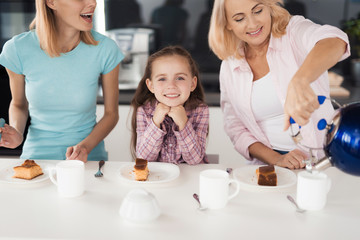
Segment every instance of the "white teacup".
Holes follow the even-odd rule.
[[[225,207],[228,201],[236,196],[239,192],[239,182],[236,180],[230,179],[229,175],[226,171],[215,169],[204,170],[204,171],[200,172],[199,183],[199,198],[202,206],[211,209],[220,209]],[[230,183],[234,183],[236,186],[236,191],[229,196],[229,187]]]
[[[307,210],[320,210],[324,208],[326,204],[327,196],[331,186],[331,181],[329,177],[324,173],[320,172],[321,173],[312,173],[305,171],[298,173],[297,192],[297,202],[300,208]]]
[[[76,197],[82,195],[84,191],[84,170],[85,172],[84,162],[77,160],[66,160],[58,163],[55,168],[50,170],[50,178],[53,183],[57,186],[58,190],[58,194],[63,197]],[[56,180],[53,175],[56,170]]]

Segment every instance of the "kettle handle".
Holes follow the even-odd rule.
[[[318,123],[318,129],[321,130],[325,129],[325,128],[327,125],[327,123],[325,119],[321,119]],[[326,96],[320,95],[317,96],[319,104],[322,105],[326,99]],[[290,124],[294,124],[296,123],[294,119],[291,116],[290,118]],[[301,128],[301,126],[298,127]]]

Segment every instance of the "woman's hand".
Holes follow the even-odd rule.
[[[307,158],[306,154],[301,151],[297,149],[294,150],[289,152],[289,153],[282,155],[280,155],[279,159],[276,163],[275,165],[282,167],[285,167],[291,169],[295,169],[304,168],[305,166],[305,162],[303,161]]]
[[[18,147],[23,141],[23,135],[14,128],[7,124],[5,124],[4,127],[0,128],[0,132],[2,135],[0,142],[0,146],[3,147],[10,148],[12,149]]]
[[[160,124],[164,121],[165,117],[169,112],[170,111],[170,107],[162,103],[158,103],[155,109],[153,117],[153,121],[155,125],[159,128],[160,128]]]
[[[186,113],[185,108],[181,105],[175,107],[171,107],[170,111],[168,114],[169,117],[171,117],[179,128],[180,131],[183,130],[186,124],[188,119]]]
[[[88,152],[85,146],[81,145],[76,145],[67,148],[66,157],[67,160],[80,160],[84,162],[85,163],[87,162]]]
[[[307,81],[303,79],[298,79],[294,77],[288,86],[287,95],[285,103],[284,108],[285,117],[284,130],[288,129],[290,125],[290,117],[292,117],[296,123],[302,126],[308,123],[310,117],[313,112],[319,107],[319,103],[317,97]]]

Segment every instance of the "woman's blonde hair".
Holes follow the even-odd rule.
[[[36,14],[33,20],[30,25],[30,29],[35,29],[40,43],[40,47],[51,57],[56,57],[60,56],[61,52],[58,45],[57,40],[56,19],[53,10],[46,5],[46,0],[36,0]],[[80,40],[87,44],[92,45],[97,45],[98,43],[93,37],[90,31],[86,32],[80,31]]]
[[[219,59],[224,60],[230,56],[234,56],[237,58],[241,58],[238,49],[244,45],[244,42],[240,40],[236,37],[234,33],[226,28],[227,22],[225,10],[225,0],[215,0],[212,13],[209,32],[208,37],[209,41],[209,45],[212,51],[216,54]],[[272,30],[271,32],[274,37],[280,37],[286,33],[286,28],[290,20],[291,16],[287,10],[282,7],[283,1],[281,0],[255,0],[260,3],[261,3],[270,8],[270,12],[272,21]]]

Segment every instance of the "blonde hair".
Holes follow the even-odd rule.
[[[227,22],[225,10],[225,0],[215,0],[213,8],[212,13],[209,32],[208,36],[210,49],[216,54],[219,59],[224,60],[229,57],[233,56],[237,58],[243,58],[240,55],[238,50],[244,45],[244,42],[240,40],[236,37],[234,33],[226,28]],[[282,7],[283,1],[281,0],[255,0],[260,3],[261,3],[270,8],[270,12],[272,21],[272,28],[271,32],[274,37],[280,37],[286,33],[286,28],[290,20],[291,16],[287,10]]]
[[[35,17],[29,26],[30,30],[35,29],[40,43],[40,47],[51,57],[56,57],[60,56],[61,52],[58,45],[57,38],[56,22],[56,18],[52,9],[48,7],[45,0],[36,0],[36,13]],[[93,37],[90,31],[86,32],[80,31],[80,40],[87,44],[92,45],[97,45],[98,43]]]

